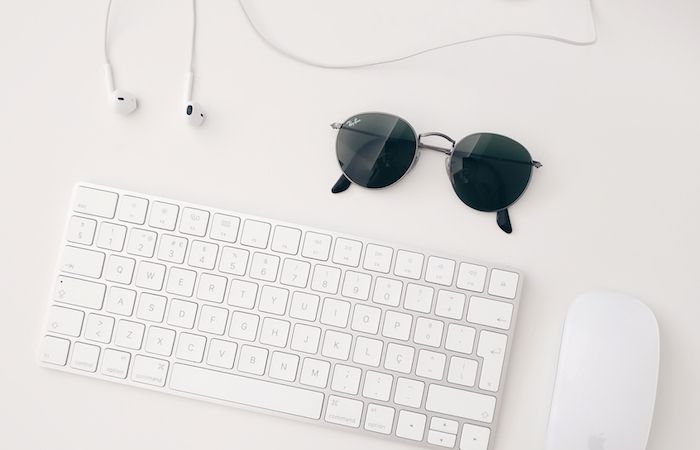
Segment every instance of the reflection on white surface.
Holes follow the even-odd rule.
[[[575,45],[590,45],[596,41],[595,27],[589,0],[501,0],[479,1],[453,0],[356,0],[330,3],[326,0],[239,0],[252,25],[269,44],[287,55],[310,64],[328,67],[362,66],[398,60],[438,48],[495,36],[524,36],[551,39]]]

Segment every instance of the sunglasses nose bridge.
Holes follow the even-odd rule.
[[[440,152],[449,155],[452,153],[455,147],[456,143],[453,139],[446,135],[442,133],[434,132],[429,132],[427,133],[423,133],[418,136],[417,144],[419,149],[426,149]],[[450,142],[451,146],[448,148],[441,147],[425,144],[421,141],[424,137],[428,137],[433,136],[440,137]]]

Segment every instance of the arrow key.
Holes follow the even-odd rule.
[[[456,440],[456,434],[451,434],[445,433],[433,430],[429,430],[427,439],[428,443],[439,446],[449,448],[454,448]]]

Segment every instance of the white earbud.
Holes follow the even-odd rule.
[[[204,121],[204,114],[202,108],[198,103],[191,100],[193,81],[193,72],[189,71],[186,75],[185,102],[185,119],[190,126],[198,126]]]
[[[104,66],[104,70],[106,81],[107,90],[111,107],[121,114],[125,115],[129,114],[135,110],[137,106],[137,102],[135,96],[129,92],[121,89],[114,89],[114,85],[111,65],[107,62]]]

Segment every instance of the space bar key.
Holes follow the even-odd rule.
[[[170,388],[174,390],[235,403],[317,420],[320,418],[325,394],[318,392],[256,379],[180,364],[174,364],[171,375]]]

